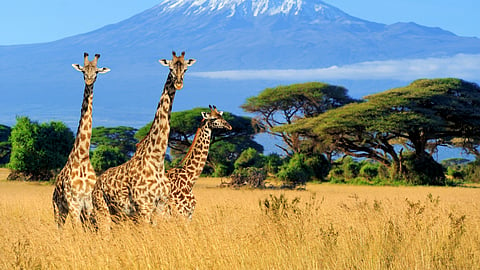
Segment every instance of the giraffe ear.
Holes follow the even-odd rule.
[[[197,61],[194,59],[190,59],[186,61],[187,66],[191,66]]]
[[[164,66],[169,66],[170,61],[165,59],[161,59],[160,61],[159,59],[159,63],[163,65]]]
[[[206,112],[201,112],[203,119],[209,119],[210,118],[210,114]]]
[[[109,68],[105,67],[101,68],[98,68],[97,71],[99,73],[103,73],[101,74],[109,72],[111,70]]]
[[[84,68],[83,70],[83,67],[78,64],[72,64],[72,67],[78,71],[83,72]]]

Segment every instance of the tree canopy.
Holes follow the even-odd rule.
[[[406,86],[371,95],[364,98],[365,102],[351,104],[332,110],[313,118],[306,118],[277,129],[283,132],[297,132],[323,142],[333,144],[347,154],[356,157],[364,157],[376,160],[387,166],[393,165],[396,172],[403,172],[402,154],[403,150],[412,151],[414,160],[432,160],[431,156],[440,144],[449,144],[453,138],[478,138],[478,130],[480,122],[480,89],[478,85],[458,79],[447,78],[445,79],[425,79],[417,80]],[[393,147],[399,144],[403,147]]]
[[[258,96],[251,97],[241,106],[245,111],[256,114],[254,120],[258,123],[259,131],[265,132],[281,139],[287,147],[276,145],[288,155],[301,152],[301,139],[296,132],[286,132],[278,130],[273,130],[274,127],[292,123],[299,118],[309,118],[314,117],[327,111],[355,101],[355,100],[347,95],[347,90],[343,87],[317,82],[309,82],[307,83],[295,84],[264,89]]]
[[[123,126],[113,127],[106,127],[100,126],[92,129],[92,133],[91,144],[92,148],[96,148],[102,145],[106,146],[115,147],[122,153],[127,157],[131,157],[135,151],[137,141],[134,136],[137,131],[135,128]]]

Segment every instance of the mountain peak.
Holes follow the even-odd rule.
[[[342,17],[346,14],[338,9],[319,0],[165,0],[154,8],[161,13],[177,12],[180,11],[186,15],[215,14],[225,14],[228,18],[235,15],[252,16],[270,16],[282,14],[285,15],[296,15],[316,13],[325,17]]]

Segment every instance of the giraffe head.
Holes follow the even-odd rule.
[[[175,51],[172,52],[173,58],[172,60],[161,59],[159,61],[161,64],[170,68],[170,72],[173,77],[175,89],[179,90],[183,87],[183,83],[184,75],[187,70],[189,66],[193,65],[196,61],[195,59],[191,59],[185,60],[184,55],[185,57],[185,52],[182,52],[180,56],[177,57]]]
[[[95,54],[95,56],[94,60],[90,61],[89,62],[88,56],[90,56],[85,51],[84,56],[84,66],[82,66],[78,64],[72,64],[73,67],[77,70],[83,73],[84,75],[85,84],[88,85],[92,85],[95,81],[98,73],[106,73],[110,71],[110,69],[105,67],[103,68],[97,68],[97,63],[98,59],[100,56],[100,54]]]
[[[203,121],[205,121],[207,126],[212,129],[219,129],[224,128],[228,130],[232,130],[232,128],[230,124],[223,118],[223,111],[218,111],[216,107],[214,106],[209,105],[210,110],[209,114],[208,112],[202,112]]]

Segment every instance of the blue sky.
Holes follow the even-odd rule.
[[[130,17],[161,2],[161,0],[143,0],[139,1],[125,0],[85,0],[81,1],[65,0],[50,0],[44,1],[30,0],[2,1],[2,16],[0,16],[1,33],[0,38],[0,45],[25,44],[53,41],[66,37],[95,30],[105,25],[115,23]],[[323,0],[328,3],[339,8],[353,16],[372,21],[389,24],[397,22],[415,22],[423,25],[440,27],[462,36],[473,36],[480,37],[480,17],[478,13],[480,9],[480,0],[399,0],[395,1],[375,0]]]

